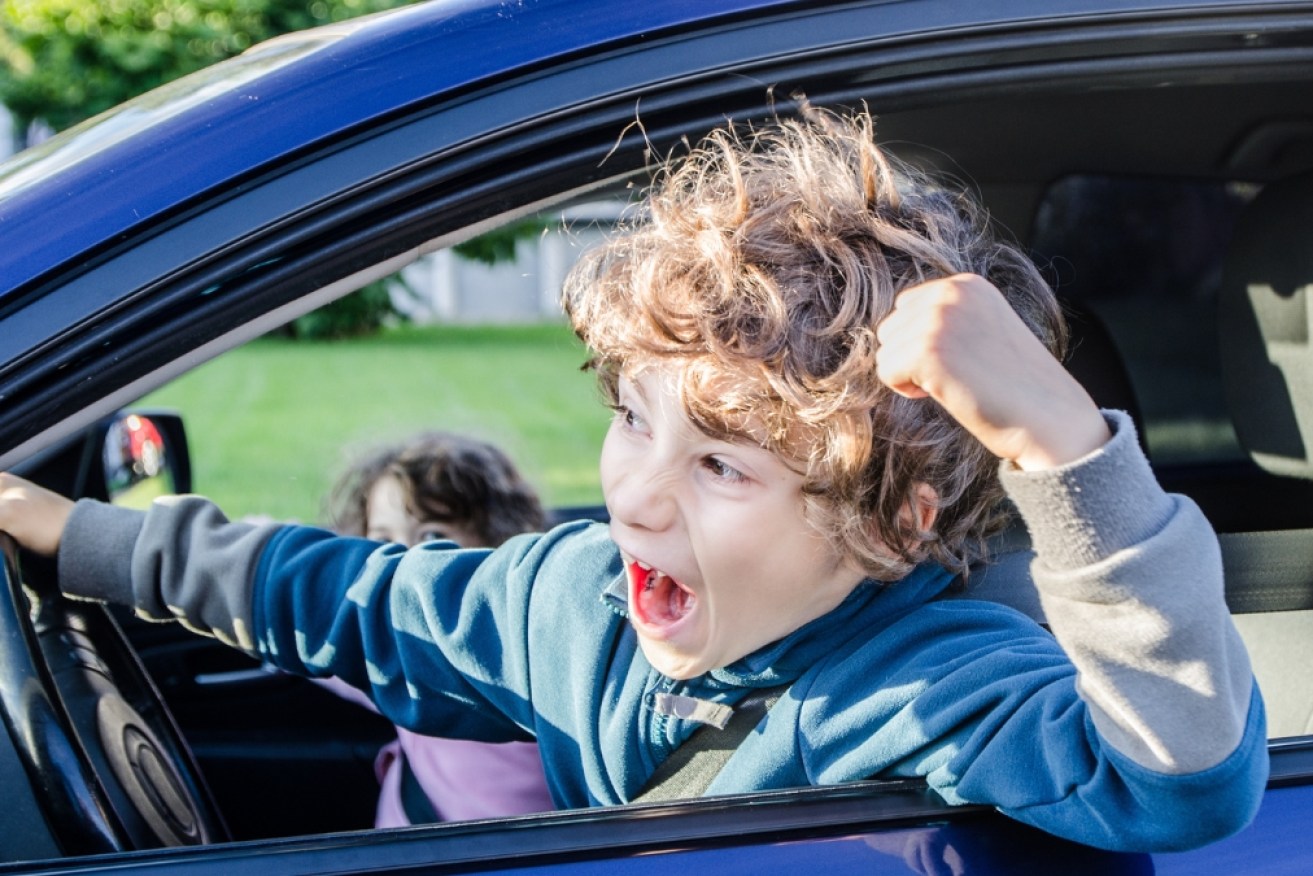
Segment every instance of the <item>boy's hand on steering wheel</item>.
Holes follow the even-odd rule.
[[[919,284],[900,293],[890,314],[876,329],[881,346],[876,354],[878,377],[896,392],[909,398],[932,397],[994,454],[1024,469],[1049,468],[1076,460],[1104,445],[1111,436],[1105,421],[1086,391],[1044,347],[994,286],[980,276],[963,274]]]
[[[0,472],[0,531],[7,532],[23,547],[37,554],[51,557],[55,554],[74,503],[65,497],[11,474]]]

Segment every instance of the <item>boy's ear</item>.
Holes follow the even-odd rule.
[[[902,514],[907,515],[915,515],[915,523],[919,532],[929,532],[933,526],[937,516],[938,506],[938,494],[929,484],[919,482],[916,486],[916,508],[904,507]]]

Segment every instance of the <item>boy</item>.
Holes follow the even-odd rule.
[[[1225,610],[1217,543],[1196,507],[1156,486],[1124,415],[1101,413],[1058,363],[1064,336],[1055,300],[1022,254],[992,239],[969,202],[894,164],[871,142],[871,119],[814,112],[747,135],[721,130],[665,175],[648,198],[645,220],[584,260],[566,285],[566,306],[617,411],[600,460],[610,527],[576,523],[487,552],[424,546],[405,552],[306,528],[226,526],[218,510],[196,497],[159,503],[145,516],[83,502],[76,507],[10,479],[0,483],[0,524],[31,549],[59,555],[61,587],[78,595],[131,603],[150,616],[185,619],[290,671],[342,677],[365,690],[392,721],[429,733],[497,741],[537,738],[558,807],[622,803],[637,796],[653,772],[702,723],[718,723],[755,688],[790,686],[706,789],[709,794],[919,774],[950,802],[990,802],[1012,817],[1086,843],[1114,849],[1184,849],[1235,832],[1254,815],[1267,773],[1263,713],[1244,650]],[[1002,520],[1000,478],[1033,532],[1036,578],[1056,639],[1019,613],[991,603],[944,598]]]

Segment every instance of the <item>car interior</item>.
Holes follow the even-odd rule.
[[[786,95],[794,82],[820,105],[868,105],[877,118],[877,137],[902,157],[975,191],[1002,233],[1021,241],[1051,281],[1071,321],[1072,341],[1067,365],[1101,406],[1129,411],[1161,483],[1197,502],[1219,533],[1231,610],[1248,646],[1267,706],[1270,739],[1313,736],[1313,688],[1302,669],[1313,660],[1313,365],[1309,305],[1313,267],[1313,115],[1310,70],[1236,64],[1226,76],[1191,58],[1188,75],[1130,68],[1111,76],[1077,65],[1042,83],[1021,69],[927,98],[933,76],[921,90],[898,91],[891,71],[850,67],[807,74],[785,69],[777,91]],[[377,791],[371,761],[392,730],[386,722],[306,682],[267,671],[241,654],[168,625],[148,624],[114,613],[176,720],[233,839],[257,839],[369,828]],[[1016,525],[996,539],[990,562],[974,572],[966,596],[1004,601],[1043,620],[1027,570],[1031,555],[1024,527]],[[482,208],[477,228],[535,213],[555,215],[575,201],[632,197],[643,177],[632,149],[589,181],[582,195],[556,179],[541,181],[568,193]],[[657,102],[638,111],[658,147],[708,128],[740,105],[762,115],[761,82],[740,83],[683,116]],[[99,452],[106,422],[46,450],[15,470],[67,493],[95,495],[99,474],[80,461]],[[172,453],[174,489],[204,491],[204,471],[190,472],[184,427],[162,411],[156,414]],[[561,510],[560,517],[606,518],[601,504]],[[430,243],[446,245],[474,230],[445,228]],[[441,198],[416,208],[434,222]],[[322,290],[302,291],[306,303]]]
[[[1271,738],[1313,734],[1313,692],[1299,674],[1288,671],[1313,653],[1313,578],[1307,557],[1313,514],[1313,475],[1301,426],[1313,430],[1313,394],[1299,356],[1308,344],[1308,318],[1304,300],[1309,271],[1307,249],[1297,244],[1313,219],[1313,187],[1307,174],[1256,183],[1246,173],[1181,177],[1124,172],[1117,162],[1090,162],[1097,171],[1065,174],[1042,185],[976,180],[986,204],[1032,205],[1034,219],[1006,223],[1029,231],[1029,247],[1058,290],[1073,333],[1067,365],[1101,406],[1129,411],[1163,484],[1199,503],[1220,534],[1230,600],[1267,700]],[[369,759],[389,728],[295,680],[262,672],[239,655],[153,627],[136,633],[137,647],[160,680],[219,800],[238,796],[276,772],[281,787],[308,789],[296,823],[243,818],[240,809],[227,808],[237,836],[260,836],[368,826],[369,812],[346,801],[369,801]],[[1018,524],[996,540],[992,561],[980,568],[963,596],[1001,600],[1043,619],[1027,570],[1031,556],[1024,528]],[[219,692],[230,684],[256,709],[230,709]],[[557,516],[606,518],[603,506],[561,508]],[[345,768],[333,774],[338,793],[321,794],[325,761]],[[910,131],[911,122],[900,116],[882,120],[886,130]],[[260,738],[260,754],[253,758],[250,738]],[[266,758],[279,764],[276,771],[262,769]]]
[[[1126,409],[1149,438],[1149,449],[1161,482],[1198,502],[1218,530],[1227,576],[1228,601],[1251,655],[1265,697],[1270,738],[1303,736],[1313,732],[1313,691],[1291,668],[1309,655],[1313,600],[1308,577],[1308,468],[1303,427],[1306,418],[1308,314],[1303,302],[1310,273],[1306,241],[1313,217],[1313,177],[1303,174],[1255,187],[1212,183],[1078,179],[1065,181],[1112,200],[1115,208],[1101,217],[1087,214],[1068,225],[1042,207],[1041,216],[1060,221],[1044,226],[1039,247],[1050,246],[1080,269],[1082,263],[1055,233],[1062,227],[1108,227],[1113,215],[1135,217],[1135,226],[1168,231],[1155,246],[1177,245],[1175,261],[1165,264],[1162,291],[1139,289],[1127,307],[1094,298],[1069,300],[1074,346],[1068,365],[1102,406]],[[1023,534],[1009,533],[997,568],[986,571],[979,591],[1043,617],[1007,553],[1020,550],[1019,562],[1028,562]],[[1173,361],[1166,370],[1149,361],[1126,368],[1138,350],[1132,346],[1123,357],[1095,307],[1105,305],[1118,334],[1144,352],[1152,345],[1169,346]],[[1145,395],[1160,394],[1152,412],[1209,418],[1189,424],[1156,423],[1145,414],[1136,391],[1142,385]],[[1145,260],[1124,258],[1146,239],[1109,250],[1121,264],[1144,265]],[[1198,323],[1185,326],[1186,345],[1174,338],[1169,325],[1193,319]],[[1200,230],[1192,249],[1181,228]],[[1174,388],[1155,385],[1180,370]],[[1124,270],[1123,284],[1143,282]],[[1137,210],[1136,201],[1146,202],[1151,211]]]

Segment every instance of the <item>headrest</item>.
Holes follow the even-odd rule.
[[[1100,408],[1123,410],[1131,417],[1137,428],[1137,434],[1143,444],[1144,423],[1130,375],[1112,335],[1105,322],[1094,312],[1078,301],[1068,300],[1063,303],[1070,334],[1069,352],[1065,364],[1068,370],[1082,385]]]
[[[1273,474],[1313,479],[1313,352],[1310,307],[1313,283],[1313,173],[1269,183],[1242,213],[1224,265],[1219,302],[1219,335],[1226,397],[1239,441],[1259,465]]]

